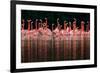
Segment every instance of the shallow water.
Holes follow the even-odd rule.
[[[49,38],[51,39],[46,39],[44,36],[44,40],[42,36],[39,37],[34,39],[32,37],[28,37],[21,40],[21,62],[23,63],[27,62],[25,63],[30,62],[37,62],[52,61],[62,61],[67,60],[65,61],[70,60],[83,60],[90,59],[90,36],[88,35],[78,35],[74,36],[76,35],[73,36],[69,35],[67,36],[63,38],[64,37],[57,38],[57,39],[52,36],[52,37]]]

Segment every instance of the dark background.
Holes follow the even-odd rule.
[[[57,18],[59,18],[59,22],[63,27],[64,21],[65,19],[68,23],[70,20],[71,24],[73,22],[73,18],[76,18],[77,22],[77,27],[81,28],[80,27],[80,23],[82,20],[85,21],[85,26],[83,27],[86,27],[87,23],[87,21],[90,21],[90,14],[88,13],[77,13],[73,12],[75,13],[71,12],[61,12],[47,11],[41,11],[27,10],[21,10],[21,19],[24,19],[25,21],[25,27],[23,28],[27,29],[28,28],[27,21],[29,19],[31,19],[33,22],[33,27],[35,27],[34,23],[35,25],[35,20],[38,19],[42,19],[44,22],[45,20],[44,19],[47,18],[49,27],[51,29],[53,23],[54,25],[54,29],[57,25]]]

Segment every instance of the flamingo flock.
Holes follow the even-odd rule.
[[[89,25],[90,25],[88,21],[88,24],[86,26],[86,30],[84,26],[85,24],[85,22],[83,21],[81,21],[80,26],[81,28],[80,29],[75,25],[77,25],[76,20],[75,18],[74,20],[71,24],[71,22],[68,23],[65,19],[63,23],[63,27],[64,27],[62,30],[62,26],[59,22],[59,18],[57,18],[57,27],[55,29],[53,28],[54,24],[52,24],[52,28],[51,30],[48,26],[48,22],[47,18],[45,18],[45,22],[41,22],[43,21],[40,19],[36,19],[35,22],[35,28],[33,25],[33,21],[31,20],[27,20],[28,24],[27,23],[28,27],[27,29],[23,28],[25,27],[25,22],[24,18],[22,21],[21,28],[21,39],[22,57],[21,55],[22,59],[22,62],[36,62],[47,61],[51,61],[68,60],[78,60],[89,59],[90,57],[89,52],[90,54],[90,32]],[[40,23],[37,22],[40,21]]]

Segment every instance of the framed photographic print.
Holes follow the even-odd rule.
[[[50,3],[41,2],[21,1],[11,1],[11,47],[11,72],[17,72],[36,71],[49,70],[66,69],[83,68],[96,67],[97,65],[97,7],[92,5],[84,5],[70,4]]]

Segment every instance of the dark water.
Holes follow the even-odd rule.
[[[45,39],[39,37],[38,39],[33,39],[30,37],[26,39],[22,40],[21,41],[21,62],[23,63],[27,62],[25,63],[30,62],[37,62],[52,61],[62,61],[67,60],[65,61],[70,60],[83,60],[90,59],[90,36],[85,35],[69,36],[71,35],[67,36],[66,35],[66,39],[61,39],[61,38],[56,39],[53,37],[50,39],[49,40]]]

